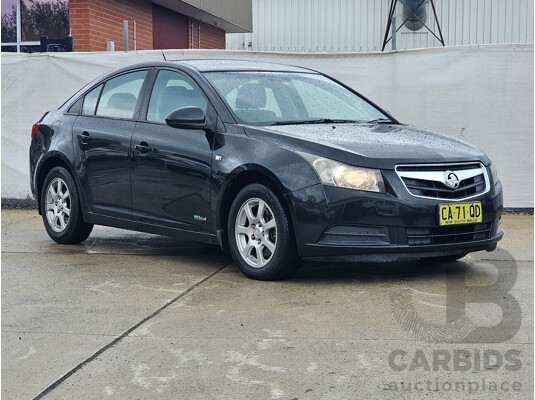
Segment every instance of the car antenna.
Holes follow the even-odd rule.
[[[158,43],[158,45],[162,54],[163,58],[164,58],[164,61],[167,61],[160,42],[155,29],[153,29],[153,32],[155,36]]]

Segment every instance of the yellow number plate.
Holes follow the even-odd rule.
[[[480,202],[475,202],[471,203],[449,204],[443,204],[439,205],[439,225],[445,225],[462,224],[482,222],[482,210]]]

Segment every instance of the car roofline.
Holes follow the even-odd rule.
[[[287,64],[250,60],[228,59],[180,59],[176,60],[169,60],[166,62],[182,64],[201,73],[212,72],[269,72],[302,73],[321,74],[321,72],[308,68],[302,66]],[[204,69],[192,64],[197,61],[202,62],[234,62],[238,66],[234,68],[230,66],[220,67],[213,67]],[[265,67],[260,66],[248,68],[240,68],[240,62],[243,65],[249,63],[256,63],[265,65]],[[282,69],[270,69],[269,65],[275,66]],[[295,71],[300,70],[302,71]]]
[[[312,70],[297,71],[293,70],[280,70],[260,69],[262,68],[254,69],[240,69],[220,68],[222,69],[196,70],[202,74],[206,73],[221,72],[249,73],[259,72],[278,73],[292,73],[313,74],[317,75],[322,73]]]
[[[240,68],[239,63],[245,60],[226,59],[185,59],[181,60],[149,61],[130,65],[104,73],[96,79],[103,78],[113,75],[122,73],[131,70],[139,69],[143,68],[160,67],[176,68],[178,66],[200,73],[213,72],[270,72],[293,73],[299,73],[322,74],[321,72],[305,67],[294,65],[276,63],[260,62],[258,64],[265,64],[265,67],[260,66],[248,68]],[[227,66],[219,68],[215,66],[212,68],[202,69],[191,63],[188,61],[228,61],[235,62],[239,65],[235,68]],[[268,65],[272,65],[282,69],[270,69]],[[254,63],[255,61],[246,60],[245,63],[250,62]],[[283,68],[287,66],[287,70]]]

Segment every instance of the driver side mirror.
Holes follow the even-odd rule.
[[[171,127],[185,129],[204,129],[206,126],[206,116],[203,110],[198,107],[192,106],[184,107],[176,109],[167,115],[165,119],[167,125]]]

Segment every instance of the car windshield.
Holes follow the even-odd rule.
[[[385,120],[390,118],[358,95],[332,80],[320,74],[308,73],[270,72],[211,72],[204,74],[221,95],[240,122],[264,125],[275,124],[320,123],[343,122],[361,122]]]

